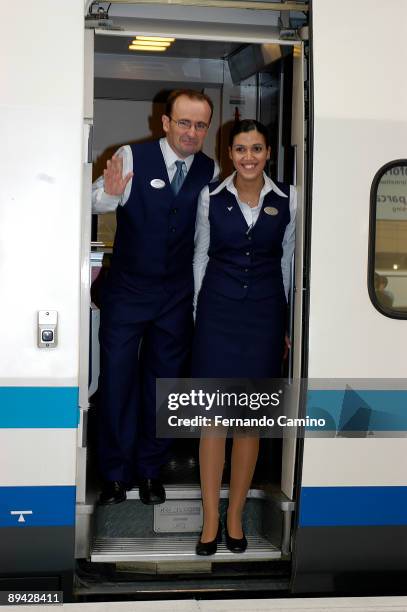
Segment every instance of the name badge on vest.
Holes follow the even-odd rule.
[[[161,189],[165,187],[165,181],[157,178],[156,179],[152,179],[150,183],[151,186],[156,189]]]
[[[278,209],[274,207],[269,207],[269,206],[264,208],[264,212],[269,215],[274,216],[278,214]]]

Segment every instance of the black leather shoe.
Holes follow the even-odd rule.
[[[222,538],[222,528],[220,520],[219,522],[218,531],[216,536],[214,540],[204,543],[199,540],[196,546],[196,555],[207,556],[215,554],[217,550],[217,544],[221,542]],[[202,536],[202,531],[201,534]]]
[[[105,481],[102,488],[102,491],[99,498],[99,505],[111,505],[120,503],[126,500],[126,484],[121,481]]]
[[[166,499],[166,495],[164,487],[161,482],[157,479],[144,478],[139,481],[139,491],[140,499],[144,504],[149,505],[155,505],[164,503]]]
[[[238,538],[232,538],[228,533],[226,521],[225,522],[225,536],[226,546],[231,552],[236,553],[241,553],[245,552],[248,543],[244,533],[242,538],[236,539]]]

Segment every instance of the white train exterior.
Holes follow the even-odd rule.
[[[151,16],[147,32],[173,34],[190,39],[289,44],[294,47],[292,144],[296,146],[296,179],[299,197],[293,314],[293,377],[308,379],[308,390],[298,398],[298,415],[315,416],[323,408],[341,420],[345,398],[354,393],[360,406],[397,415],[397,428],[391,420],[369,425],[366,436],[307,437],[297,443],[285,440],[282,458],[281,493],[296,506],[284,551],[291,568],[288,593],[335,593],[367,588],[375,576],[397,589],[399,573],[407,570],[407,471],[405,467],[407,439],[402,435],[406,393],[404,389],[407,326],[401,315],[386,316],[372,304],[371,190],[377,172],[395,159],[400,167],[407,165],[407,82],[404,77],[407,10],[405,1],[345,0],[313,0],[310,7],[309,62],[304,64],[304,41],[279,40],[274,11],[253,3],[253,10],[224,4],[216,27],[202,19],[199,32],[187,33],[186,18],[164,22]],[[93,30],[85,29],[84,18],[90,6],[79,0],[62,3],[40,0],[23,7],[9,3],[1,9],[5,26],[0,44],[3,69],[0,124],[2,134],[0,204],[1,353],[0,379],[0,589],[22,584],[72,593],[76,558],[88,555],[88,548],[79,544],[84,524],[88,525],[86,478],[86,415],[88,410],[90,277],[91,185],[90,127],[93,122]],[[57,311],[57,346],[38,348],[38,314]],[[309,100],[304,104],[304,79],[308,79]],[[245,10],[250,14],[249,25],[241,18]],[[152,7],[164,13],[168,6]]]

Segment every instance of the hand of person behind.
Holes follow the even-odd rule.
[[[291,342],[289,337],[288,334],[285,334],[285,340],[283,356],[283,360],[286,360],[288,356],[289,352],[289,350],[291,347]]]
[[[114,155],[111,159],[107,161],[107,166],[104,172],[104,190],[107,195],[122,195],[128,182],[132,179],[134,173],[130,172],[123,178],[123,160],[121,156]]]

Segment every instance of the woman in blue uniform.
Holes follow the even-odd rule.
[[[204,188],[199,200],[195,242],[194,271],[196,304],[196,322],[192,364],[192,376],[198,378],[257,378],[280,377],[284,346],[290,266],[294,246],[296,190],[288,185],[273,182],[263,171],[270,156],[270,147],[266,128],[255,120],[243,120],[235,124],[230,135],[229,154],[236,171],[216,187]],[[204,517],[204,525],[196,550],[197,554],[208,555],[215,553],[217,544],[221,538],[221,528],[219,520],[219,497],[225,454],[225,435],[211,435],[204,430],[200,442],[200,470]],[[233,552],[244,552],[248,543],[242,529],[242,513],[258,456],[259,440],[258,435],[240,435],[236,433],[233,438],[228,512],[225,526],[226,546]]]

